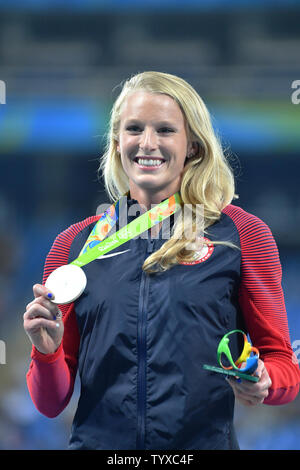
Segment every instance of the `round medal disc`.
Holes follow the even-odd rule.
[[[54,270],[49,276],[45,284],[45,285],[54,295],[53,303],[58,304],[65,304],[70,303],[77,299],[81,295],[84,290],[86,286],[87,281],[86,276],[84,272],[79,266],[68,264],[69,265],[64,265]]]

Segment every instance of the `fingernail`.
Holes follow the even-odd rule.
[[[52,293],[48,293],[47,295],[49,299],[50,298],[51,300],[52,296]]]
[[[242,380],[241,378],[237,378],[236,380],[239,384],[240,382],[241,384]]]

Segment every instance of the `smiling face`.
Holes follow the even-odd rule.
[[[119,133],[119,139],[117,148],[120,153],[123,168],[129,179],[131,197],[137,199],[140,194],[156,195],[156,199],[161,200],[170,196],[180,189],[181,177],[187,155],[191,150],[191,146],[188,142],[184,117],[178,104],[168,95],[151,93],[143,91],[139,91],[129,95],[122,108]]]

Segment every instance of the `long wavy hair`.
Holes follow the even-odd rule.
[[[105,187],[110,199],[114,202],[129,192],[129,180],[123,169],[120,156],[117,149],[122,108],[129,95],[137,91],[145,91],[151,93],[168,95],[179,105],[184,117],[188,141],[193,143],[197,151],[192,157],[187,158],[182,176],[180,191],[182,202],[192,208],[190,217],[178,217],[173,227],[170,238],[155,252],[146,259],[142,267],[145,272],[150,273],[165,271],[175,265],[185,261],[191,261],[195,253],[191,248],[197,247],[197,251],[207,243],[204,238],[197,233],[197,207],[202,206],[204,234],[206,229],[219,219],[222,211],[236,197],[233,172],[223,151],[221,143],[212,126],[210,115],[205,104],[199,95],[189,83],[177,76],[165,73],[153,71],[147,71],[133,76],[124,83],[121,91],[112,108],[105,150],[100,162],[99,173],[103,178]],[[230,242],[214,240],[213,244],[224,244],[233,246]]]

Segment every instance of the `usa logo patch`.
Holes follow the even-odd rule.
[[[181,261],[180,264],[187,265],[193,265],[201,263],[207,260],[212,254],[214,250],[214,247],[210,240],[206,238],[204,238],[205,242],[208,242],[201,249],[200,251],[196,251],[194,254],[193,259],[188,261]]]

